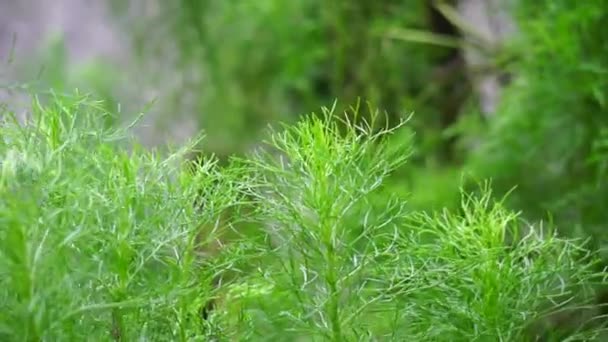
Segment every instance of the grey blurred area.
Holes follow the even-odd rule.
[[[499,45],[516,33],[516,26],[514,21],[509,12],[509,7],[514,4],[514,0],[458,0],[456,7],[461,18],[472,27],[475,32],[483,38],[487,45]],[[496,110],[496,106],[499,101],[502,85],[500,79],[500,75],[496,72],[487,72],[480,75],[471,73],[472,82],[479,97],[482,112],[487,115],[492,115]],[[469,68],[474,69],[487,63],[487,57],[476,50],[468,48],[464,50],[465,59]],[[465,38],[471,33],[464,31],[462,33]]]
[[[66,38],[70,60],[81,61],[99,57],[117,61],[127,58],[128,44],[117,25],[110,17],[109,9],[106,5],[107,1],[90,0],[3,0],[0,3],[0,43],[2,55],[6,55],[8,49],[13,48],[13,39],[16,38],[14,46],[14,55],[19,56],[26,56],[40,46],[53,34],[63,34]]]
[[[139,139],[144,145],[153,146],[170,142],[180,143],[196,133],[197,127],[192,116],[171,114],[168,121],[166,114],[171,91],[180,86],[181,78],[173,70],[170,56],[157,53],[150,58],[137,58],[133,52],[132,31],[140,18],[157,16],[159,11],[154,0],[125,1],[122,5],[120,15],[114,11],[107,0],[0,0],[0,101],[19,114],[27,110],[30,96],[18,90],[21,84],[25,84],[56,70],[49,70],[43,58],[53,39],[61,38],[63,42],[65,63],[69,72],[89,63],[101,63],[115,74],[111,88],[111,95],[117,102],[115,110],[122,113],[121,117],[126,121],[130,120],[151,102],[155,102],[136,131]],[[67,86],[80,87],[79,83]]]

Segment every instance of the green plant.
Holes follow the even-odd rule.
[[[402,197],[381,198],[385,178],[409,159],[410,140],[391,141],[390,136],[406,122],[392,129],[377,125],[378,112],[373,110],[360,121],[358,108],[343,116],[329,109],[271,134],[267,146],[248,158],[236,159],[220,169],[213,157],[192,165],[183,159],[197,140],[166,157],[144,150],[128,138],[127,130],[104,127],[104,108],[83,96],[54,95],[46,103],[34,98],[30,120],[22,124],[5,111],[0,129],[0,339],[5,340],[209,340],[213,339],[272,340],[520,340],[527,336],[528,326],[544,314],[586,304],[597,282],[604,282],[605,272],[595,272],[596,256],[578,242],[566,240],[540,227],[526,225],[500,203],[494,203],[487,187],[480,198],[464,197],[460,212],[444,212],[437,215],[409,212]],[[595,309],[591,305],[584,322],[563,333],[570,337],[600,335],[604,327],[594,323]],[[255,227],[253,235],[239,230],[242,221]],[[216,299],[211,310],[200,312],[210,299]]]
[[[212,230],[200,238],[201,225],[213,223],[222,209],[234,204],[237,199],[236,189],[230,185],[230,171],[218,175],[211,160],[197,168],[194,173],[184,171],[179,164],[185,150],[180,150],[166,158],[131,143],[123,129],[107,129],[103,125],[105,109],[83,96],[72,97],[52,95],[47,105],[34,99],[30,121],[21,126],[10,113],[4,112],[0,130],[0,333],[1,340],[52,340],[113,339],[117,340],[152,339],[188,340],[193,336],[205,335],[198,313],[199,308],[213,293],[211,278],[216,271],[212,264],[197,256],[197,251],[205,241],[218,238]],[[202,192],[209,195],[209,205],[201,213],[192,205]]]
[[[603,281],[604,273],[595,273],[594,268],[599,262],[598,256],[587,251],[579,241],[559,238],[554,229],[541,226],[531,226],[505,207],[504,203],[493,200],[491,190],[487,186],[482,188],[481,197],[463,196],[460,213],[456,214],[446,211],[434,215],[424,214],[414,216],[409,225],[413,234],[403,240],[402,249],[411,268],[417,270],[419,289],[414,288],[401,302],[410,307],[403,319],[410,325],[411,339],[422,340],[470,341],[500,340],[509,341],[534,340],[539,337],[555,340],[587,340],[592,337],[606,336],[601,322],[596,325],[594,320],[602,314],[594,304],[595,285]],[[561,312],[575,312],[569,319],[557,323],[552,321]],[[543,330],[538,322],[548,324]]]
[[[257,199],[259,217],[268,230],[268,246],[261,247],[268,256],[257,272],[250,274],[226,304],[223,313],[239,316],[239,320],[226,323],[238,332],[236,336],[247,339],[291,340],[296,339],[341,341],[360,340],[438,340],[455,341],[496,340],[522,340],[545,331],[529,331],[530,323],[556,310],[575,310],[593,299],[594,284],[603,280],[604,273],[595,273],[596,255],[588,253],[579,242],[559,238],[551,229],[526,224],[500,202],[494,204],[489,188],[484,188],[481,198],[463,197],[460,214],[446,212],[436,215],[408,213],[404,201],[398,198],[380,200],[372,195],[382,188],[386,177],[407,160],[408,141],[398,148],[387,139],[394,130],[377,129],[372,122],[366,125],[349,125],[348,117],[356,116],[357,110],[346,116],[346,127],[332,122],[341,118],[326,109],[321,117],[313,116],[273,136],[268,145],[270,151],[263,152],[247,163],[254,167],[253,199]],[[599,325],[586,326],[600,311],[586,310],[587,316],[562,332],[569,337],[599,335],[604,330]]]

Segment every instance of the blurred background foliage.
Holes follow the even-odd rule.
[[[536,219],[552,217],[564,233],[586,236],[591,233],[593,243],[598,247],[606,240],[608,217],[608,188],[606,182],[606,130],[608,126],[608,108],[605,103],[608,92],[608,32],[603,28],[608,17],[608,4],[603,1],[591,1],[573,7],[571,2],[562,0],[543,0],[532,2],[522,2],[514,12],[521,31],[513,40],[512,49],[518,58],[508,67],[515,78],[506,91],[494,118],[486,123],[481,146],[470,153],[468,165],[482,177],[493,177],[495,189],[503,191],[516,186],[509,200],[513,207],[523,210],[527,216]]]
[[[436,61],[449,51],[431,46],[413,46],[384,38],[383,33],[393,26],[411,26],[426,27],[424,1],[351,1],[270,1],[240,2],[179,0],[170,4],[164,4],[174,20],[172,27],[185,68],[204,70],[198,84],[198,109],[202,115],[201,122],[210,136],[209,149],[222,155],[244,150],[252,143],[258,140],[257,133],[269,123],[279,120],[293,120],[297,115],[315,110],[322,105],[330,105],[336,98],[342,108],[352,105],[359,98],[389,113],[391,121],[407,113],[407,108],[417,107],[426,108],[420,104],[431,100],[418,98]],[[426,117],[438,115],[429,110]]]

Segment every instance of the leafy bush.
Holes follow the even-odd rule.
[[[123,131],[105,129],[102,124],[107,113],[84,97],[55,97],[48,106],[35,101],[31,121],[21,126],[6,112],[0,131],[0,161],[2,171],[0,185],[0,334],[2,340],[60,340],[107,339],[110,334],[116,339],[185,339],[194,334],[200,334],[197,310],[212,293],[209,287],[215,269],[203,266],[197,252],[202,225],[214,223],[216,212],[236,202],[236,190],[223,180],[231,178],[230,173],[216,174],[211,162],[199,167],[194,174],[181,170],[177,163],[184,150],[164,159],[135,145],[130,151],[116,143],[126,143]],[[213,194],[213,205],[203,212],[196,211],[193,204],[201,192]],[[215,238],[212,231],[203,240]]]
[[[127,131],[103,127],[104,108],[84,97],[53,96],[47,105],[35,100],[31,119],[22,125],[6,114],[0,130],[0,337],[4,340],[67,340],[94,339],[207,340],[211,339],[276,340],[522,340],[530,324],[544,313],[585,303],[604,273],[594,273],[595,258],[578,242],[565,240],[540,227],[526,225],[499,203],[492,203],[489,192],[478,198],[464,197],[461,210],[433,215],[409,212],[401,198],[381,201],[372,195],[382,189],[386,177],[408,159],[409,141],[396,146],[388,139],[394,129],[379,129],[374,120],[348,121],[356,114],[341,117],[328,109],[270,136],[269,145],[254,155],[219,168],[211,158],[188,168],[183,159],[188,146],[164,158],[158,153],[147,152],[126,138]],[[237,229],[243,220],[257,227],[257,236],[243,234]],[[214,310],[205,312],[204,321],[199,310],[215,297]],[[601,327],[591,325],[588,334],[601,333]]]

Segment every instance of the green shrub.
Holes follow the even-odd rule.
[[[388,138],[401,127],[383,129],[374,110],[370,120],[351,120],[358,111],[341,117],[329,109],[270,135],[269,144],[247,159],[238,159],[220,169],[211,158],[193,166],[182,159],[196,142],[166,157],[146,151],[126,138],[128,131],[103,127],[104,108],[84,97],[52,96],[45,105],[35,99],[31,119],[22,125],[5,113],[0,132],[0,335],[2,340],[267,340],[463,340],[522,340],[533,322],[547,313],[588,303],[595,283],[603,280],[604,273],[594,273],[596,258],[578,242],[565,240],[540,227],[526,225],[500,203],[492,203],[488,188],[480,198],[465,197],[459,213],[446,211],[436,216],[409,211],[401,198],[382,199],[374,195],[384,187],[385,177],[406,162],[411,148],[408,139],[397,145]],[[257,235],[240,232],[241,220],[257,228]],[[214,297],[216,305],[201,318],[201,308]],[[589,325],[586,334],[600,334],[601,326]],[[592,310],[586,324],[597,314]]]
[[[563,330],[566,337],[600,335],[602,328],[594,325],[586,326],[600,311],[576,308],[593,300],[594,284],[603,279],[592,271],[598,259],[585,250],[579,242],[561,239],[548,228],[528,225],[501,203],[492,203],[490,190],[486,187],[481,198],[463,197],[460,215],[445,211],[435,216],[409,212],[400,198],[385,199],[380,206],[374,193],[382,190],[385,178],[408,159],[409,142],[404,139],[399,147],[388,139],[395,130],[376,130],[374,125],[347,126],[332,124],[337,114],[326,110],[321,117],[315,116],[272,136],[268,146],[271,152],[262,152],[246,163],[253,167],[254,180],[251,195],[256,201],[258,215],[269,232],[267,245],[260,247],[267,256],[256,272],[250,273],[236,291],[231,291],[222,314],[240,319],[223,321],[225,331],[235,331],[234,338],[276,340],[435,340],[458,341],[483,340],[522,340],[547,331],[529,329],[532,324],[557,310],[580,310],[587,315]]]
[[[180,170],[179,160],[183,150],[163,159],[157,153],[145,151],[136,145],[126,151],[125,132],[103,128],[103,119],[107,114],[98,104],[81,97],[54,96],[47,106],[35,100],[32,116],[27,124],[21,125],[12,119],[10,113],[4,113],[0,133],[0,304],[0,334],[2,340],[63,340],[108,339],[110,334],[122,340],[148,339],[159,340],[185,339],[201,333],[198,309],[211,294],[210,281],[215,269],[204,266],[196,253],[200,226],[215,221],[218,211],[236,202],[236,190],[223,180],[231,179],[229,173],[217,174],[211,162],[199,167],[194,174]],[[202,192],[212,194],[213,210],[198,212],[192,205]],[[210,231],[206,239],[214,239]]]

